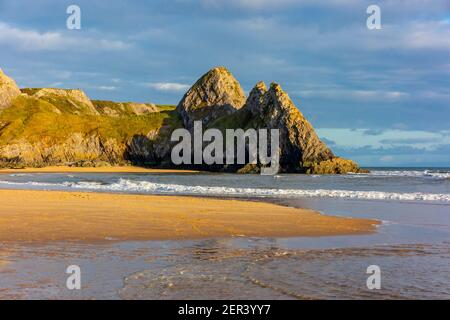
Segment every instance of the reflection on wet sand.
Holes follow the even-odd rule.
[[[449,298],[450,285],[446,279],[445,265],[430,265],[434,258],[443,258],[450,259],[450,250],[448,244],[441,245],[407,245],[315,250],[285,250],[276,248],[256,249],[235,249],[225,250],[221,247],[196,248],[184,249],[177,253],[163,258],[158,267],[152,267],[134,274],[125,279],[125,286],[120,292],[121,297],[125,299],[209,299],[333,299],[337,298],[370,299]],[[366,267],[375,262],[382,266],[384,285],[382,290],[370,291],[366,286]]]
[[[0,298],[18,298],[103,299],[272,299],[334,299],[338,298],[369,299],[399,299],[424,298],[449,299],[450,285],[448,281],[448,268],[450,260],[450,242],[434,244],[414,244],[318,249],[287,249],[280,247],[275,239],[247,239],[244,245],[237,245],[233,239],[209,240],[181,242],[142,242],[88,245],[84,244],[22,245],[17,245],[10,251],[12,264],[7,267],[14,271],[13,275],[9,274],[0,291]],[[70,264],[79,264],[83,271],[82,290],[75,292],[65,289],[65,268]],[[378,264],[382,271],[382,290],[369,290],[366,286],[366,267],[372,264]],[[0,269],[0,275],[8,270]]]

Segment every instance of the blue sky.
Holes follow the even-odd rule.
[[[125,0],[100,1],[26,0],[0,1],[0,67],[23,87],[44,87],[83,88],[91,98],[177,104],[187,87],[211,67],[221,65],[228,67],[248,92],[259,80],[279,82],[337,155],[354,159],[364,166],[450,166],[450,0],[420,0],[398,1],[332,0],[324,1],[302,0],[158,0],[151,1]],[[72,4],[79,5],[82,15],[82,30],[66,29],[66,8]],[[372,3],[381,7],[382,30],[368,30],[366,26],[367,8]]]

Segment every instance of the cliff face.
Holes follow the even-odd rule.
[[[130,163],[157,165],[170,155],[170,135],[173,130],[181,126],[181,120],[173,107],[160,107],[150,104],[108,102],[107,106],[114,115],[109,115],[104,111],[105,103],[92,102],[81,90],[43,89],[23,89],[21,94],[11,101],[11,105],[0,112],[0,166],[6,167],[39,166],[68,164],[82,166],[111,165]]]
[[[245,107],[252,113],[252,118],[260,119],[259,128],[278,129],[280,133],[280,164],[283,169],[289,171],[301,171],[311,166],[311,164],[334,158],[332,151],[319,139],[312,126],[305,118],[286,93],[281,88],[278,84],[272,84],[268,90],[264,92],[265,86],[259,83],[252,92]]]
[[[0,69],[0,110],[9,107],[14,99],[15,98],[21,94],[20,90],[13,79],[10,78],[3,73],[2,69]]]
[[[25,166],[38,167],[50,165],[73,164],[80,166],[112,165],[123,163],[123,156],[126,146],[115,139],[104,139],[98,135],[85,135],[79,133],[71,133],[65,140],[57,142],[52,139],[43,139],[40,141],[31,141],[24,139],[20,139],[6,145],[0,147],[1,158],[3,165],[15,167]]]
[[[184,126],[188,129],[192,129],[194,121],[202,121],[204,125],[224,115],[228,115],[241,108],[245,102],[245,94],[239,83],[229,71],[223,67],[218,67],[211,70],[200,78],[186,93],[176,108],[183,120]]]
[[[90,100],[83,91],[76,89],[24,89],[20,91],[14,81],[0,72],[0,166],[12,167],[19,166],[38,166],[72,164],[84,166],[111,165],[127,163],[172,166],[170,155],[173,143],[169,140],[174,129],[181,128],[191,129],[195,120],[202,120],[204,128],[233,129],[278,129],[280,134],[280,166],[282,172],[331,173],[357,172],[360,168],[352,161],[339,158],[319,139],[312,126],[278,84],[271,84],[270,89],[261,81],[252,89],[247,100],[239,83],[227,69],[219,67],[211,70],[200,78],[185,94],[177,107],[159,106],[152,104]],[[202,166],[204,170],[221,170],[245,172],[259,172],[259,165],[236,166],[217,165],[210,167]]]
[[[325,143],[320,140],[312,126],[294,104],[286,92],[284,92],[278,84],[272,83],[269,89],[263,82],[259,82],[251,91],[243,108],[230,115],[223,116],[210,124],[208,128],[217,128],[223,130],[241,128],[245,130],[250,128],[259,129],[278,129],[280,134],[280,168],[282,172],[294,172],[328,174],[352,172],[358,172],[359,168],[356,163],[335,156]],[[240,172],[259,172],[259,166],[249,165],[239,169]]]

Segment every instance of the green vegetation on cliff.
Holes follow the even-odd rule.
[[[165,145],[170,136],[172,130],[181,126],[181,120],[175,110],[175,106],[163,106],[149,112],[139,104],[134,104],[138,107],[122,110],[120,116],[113,116],[102,113],[97,104],[91,104],[92,108],[81,109],[73,105],[73,100],[66,96],[51,93],[39,98],[30,91],[31,96],[24,93],[15,98],[10,106],[0,112],[0,166],[12,167],[23,166],[41,166],[73,163],[77,165],[96,165],[100,163],[116,164],[129,162],[136,163],[154,163],[158,159],[164,157],[167,149],[162,147],[156,148],[157,144]],[[116,108],[125,104],[109,102],[109,107]],[[137,115],[141,110],[145,111]]]
[[[174,125],[178,125],[178,120],[176,114],[172,111],[168,110],[140,115],[139,116],[131,113],[125,114],[119,118],[102,115],[83,114],[83,116],[78,115],[66,109],[67,104],[57,104],[58,107],[44,100],[22,95],[14,100],[12,106],[4,110],[0,115],[0,144],[6,144],[19,139],[25,139],[30,142],[49,140],[53,142],[59,142],[64,140],[73,133],[80,133],[86,135],[96,134],[104,138],[112,138],[116,139],[120,142],[124,142],[136,135],[146,135],[151,131],[161,128],[163,124]]]

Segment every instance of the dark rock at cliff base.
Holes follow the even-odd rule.
[[[334,174],[355,173],[366,173],[369,171],[360,169],[358,165],[354,161],[337,157],[331,159],[318,162],[312,164],[307,171],[307,173],[314,174]]]
[[[9,107],[14,99],[21,94],[21,92],[14,80],[7,76],[3,73],[2,69],[0,69],[0,111],[5,108]]]
[[[186,93],[178,105],[177,110],[181,116],[185,127],[188,129],[192,129],[194,121],[202,121],[204,125],[222,116],[231,114],[243,106],[246,98],[244,92],[239,83],[229,71],[223,67],[218,67],[209,71],[198,80]]]

